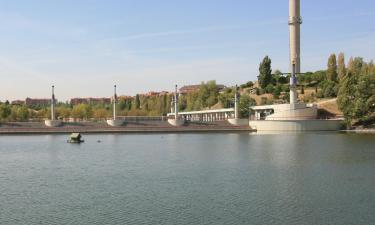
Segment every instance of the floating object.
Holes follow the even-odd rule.
[[[73,133],[70,135],[70,139],[66,142],[71,143],[82,143],[85,141],[82,139],[82,135],[79,133]]]

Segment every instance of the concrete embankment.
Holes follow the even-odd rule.
[[[119,127],[112,127],[103,122],[88,122],[66,123],[59,127],[47,127],[41,122],[28,122],[0,123],[0,134],[51,134],[79,132],[82,133],[178,133],[187,132],[185,133],[194,132],[249,132],[254,131],[248,126],[235,126],[231,125],[227,122],[221,121],[222,122],[200,123],[189,123],[183,126],[177,127],[171,126],[165,121],[151,121],[143,122],[129,122]]]

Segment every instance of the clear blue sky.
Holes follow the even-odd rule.
[[[272,58],[273,68],[288,71],[288,0],[253,1],[249,0],[68,0],[55,1],[35,0],[0,0],[0,100],[24,99],[26,97],[49,97],[50,84],[55,84],[58,99],[64,100],[79,96],[109,96],[112,92],[112,84],[117,83],[120,94],[130,95],[151,90],[172,90],[175,83],[180,85],[197,83],[214,79],[219,83],[230,85],[256,79],[259,63],[266,54]],[[361,56],[368,60],[374,58],[375,48],[375,0],[301,0],[303,21],[302,30],[302,71],[316,70],[325,68],[328,55],[333,52],[343,52],[348,56]]]

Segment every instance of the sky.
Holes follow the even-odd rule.
[[[119,95],[130,95],[152,91],[173,90],[175,84],[181,86],[212,80],[225,85],[234,85],[257,79],[259,62],[267,55],[272,59],[272,68],[287,72],[289,67],[288,0],[254,1],[250,0],[84,0],[0,0],[0,101],[22,99],[28,97],[45,98],[50,96],[50,86],[54,83],[57,99],[67,100],[73,97],[106,97],[112,95],[113,85],[117,84]],[[301,12],[303,20],[301,35],[301,68],[303,72],[325,69],[328,56],[332,53],[344,52],[347,58],[351,56],[361,56],[366,60],[375,59],[375,0],[301,0]]]

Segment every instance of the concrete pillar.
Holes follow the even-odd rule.
[[[300,25],[302,24],[302,20],[300,14],[300,0],[289,0],[289,20],[288,25],[289,23],[290,46],[290,69],[291,73],[290,88],[290,104],[294,105],[297,101],[296,80],[296,74],[299,74],[301,70],[300,65],[301,64],[300,59]]]
[[[294,63],[295,65],[295,71],[296,73],[300,73],[300,25],[302,24],[302,20],[300,14],[300,0],[289,0],[289,22],[290,44],[290,65],[291,67]]]

